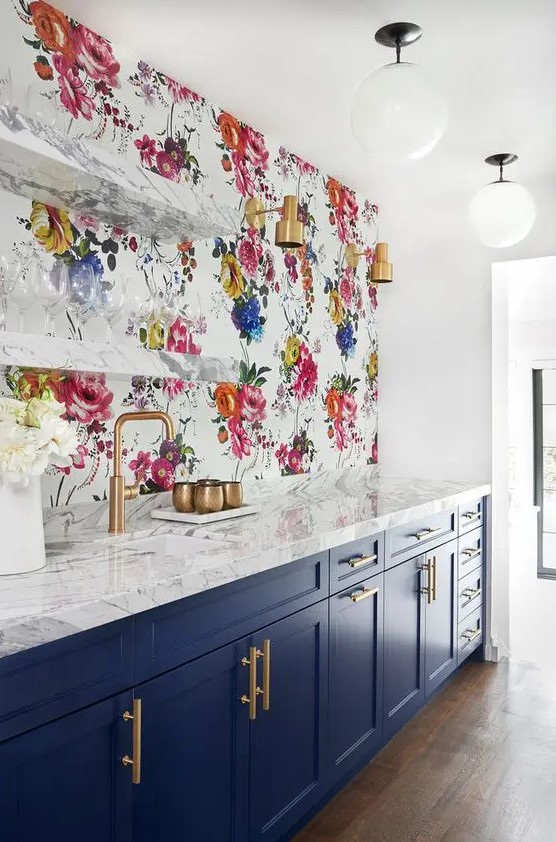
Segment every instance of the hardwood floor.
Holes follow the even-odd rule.
[[[472,662],[456,675],[451,684],[424,710],[295,838],[295,842],[485,842],[554,842],[556,838],[556,689],[532,666]]]

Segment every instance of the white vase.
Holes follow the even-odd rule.
[[[18,487],[8,483],[0,483],[0,575],[19,574],[38,570],[44,567],[46,563],[42,508],[40,477],[32,477],[27,487]]]

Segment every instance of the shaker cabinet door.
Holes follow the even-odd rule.
[[[246,842],[248,782],[247,777],[249,742],[249,706],[241,702],[242,695],[248,692],[248,667],[241,664],[248,651],[244,641],[224,647],[137,687],[134,694],[142,700],[142,769],[140,785],[133,787],[133,842],[154,842],[158,840],[186,840],[190,842]]]
[[[432,601],[426,605],[425,653],[425,694],[429,695],[447,678],[457,665],[457,588],[458,564],[457,541],[453,541],[429,552],[425,557],[426,564],[431,566],[432,592]]]
[[[329,686],[328,735],[333,779],[338,780],[348,773],[351,767],[371,756],[380,746],[382,735],[382,645],[383,629],[384,575],[379,574],[345,590],[330,599]]]
[[[256,717],[251,723],[250,800],[250,840],[270,842],[281,839],[324,793],[327,676],[328,620],[328,602],[324,601],[301,611],[258,632],[252,640],[262,655],[258,659],[258,684],[263,692],[259,694]]]
[[[384,704],[383,712],[384,736],[388,738],[398,731],[420,708],[424,701],[424,631],[426,596],[420,591],[426,587],[427,577],[424,569],[424,556],[418,556],[386,571],[384,577]]]
[[[126,709],[131,710],[132,701],[130,692],[112,698],[55,721],[0,744],[0,837],[3,842],[39,842],[49,840],[61,842],[132,842],[132,791],[131,768],[122,766],[121,757],[132,754],[132,728],[122,717]]]

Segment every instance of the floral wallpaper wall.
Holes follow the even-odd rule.
[[[104,281],[123,273],[136,290],[152,283],[179,296],[181,310],[170,328],[170,348],[177,352],[231,354],[242,360],[237,382],[210,384],[136,377],[126,382],[107,375],[13,370],[5,373],[1,390],[31,395],[49,390],[65,404],[67,415],[77,426],[81,444],[73,468],[45,476],[45,499],[53,505],[103,498],[111,468],[114,418],[125,408],[164,408],[174,416],[179,433],[176,443],[161,442],[158,425],[129,425],[124,452],[126,467],[141,482],[143,491],[169,488],[176,476],[264,477],[296,474],[377,461],[377,289],[367,281],[367,269],[375,250],[378,207],[276,142],[143,61],[130,61],[126,52],[41,0],[0,0],[3,52],[0,67],[5,89],[10,74],[14,98],[27,96],[37,113],[57,113],[57,125],[169,178],[214,194],[219,201],[242,208],[249,196],[258,196],[269,206],[279,205],[284,194],[297,193],[307,241],[302,248],[285,252],[273,245],[275,215],[260,232],[245,223],[236,238],[164,244],[105,226],[101,220],[2,194],[1,252],[24,251],[26,242],[36,242],[53,262],[63,261],[70,269],[80,262],[89,262]],[[356,271],[345,264],[345,249],[353,242],[364,255]],[[72,320],[65,313],[56,320],[57,335],[76,336]],[[138,342],[134,326],[120,323],[117,342]],[[85,338],[102,338],[102,322],[94,317],[85,326]],[[41,331],[39,309],[27,321]],[[161,341],[154,326],[151,342]]]

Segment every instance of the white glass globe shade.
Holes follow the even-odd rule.
[[[509,247],[523,240],[532,229],[536,215],[535,204],[529,191],[521,185],[508,181],[496,181],[482,187],[472,199],[469,210],[471,222],[480,240],[486,245],[499,248]]]
[[[448,123],[448,110],[443,99],[431,85],[427,75],[420,66],[411,63],[401,62],[386,65],[374,72],[362,82],[356,91],[351,113],[353,135],[365,152],[383,162],[397,163],[422,158],[430,152],[442,137]]]

